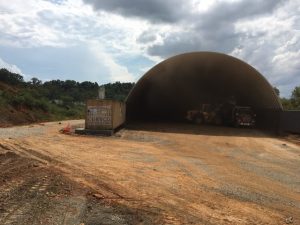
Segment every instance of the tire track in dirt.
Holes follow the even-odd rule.
[[[7,225],[29,225],[27,224],[36,225],[40,224],[53,225],[58,225],[62,224],[67,225],[80,224],[93,225],[98,223],[102,219],[107,222],[106,224],[118,225],[133,224],[137,224],[137,221],[144,221],[143,224],[153,224],[157,221],[162,221],[156,213],[150,216],[139,209],[133,210],[125,205],[118,203],[119,197],[110,199],[100,198],[94,194],[95,190],[72,181],[62,175],[62,172],[52,167],[46,166],[38,161],[30,159],[11,152],[17,146],[9,146],[10,152],[6,152],[0,151],[0,224]],[[163,224],[161,222],[155,224]]]
[[[60,169],[64,169],[65,172],[71,171],[72,175],[76,174],[80,175],[76,178],[81,180],[84,176],[84,180],[88,182],[87,183],[93,184],[97,183],[92,187],[97,187],[99,192],[103,195],[103,198],[108,199],[113,199],[118,200],[125,199],[129,201],[136,201],[135,199],[127,198],[118,193],[119,192],[115,190],[105,182],[103,182],[99,179],[95,179],[93,175],[88,173],[80,168],[80,165],[74,165],[70,166],[64,163],[62,158],[59,160],[46,155],[33,149],[29,147],[25,147],[26,145],[22,143],[14,142],[12,143],[2,143],[2,144],[5,148],[10,150],[17,151],[21,154],[24,155],[29,158],[33,158],[43,163],[47,163],[47,164],[51,163],[52,166],[56,167],[56,166]],[[103,176],[103,180],[108,180],[109,178],[104,175],[101,176]]]
[[[38,194],[32,197],[40,200],[35,201],[36,206],[32,208],[34,212],[30,217],[34,224],[77,224],[94,225],[100,222],[106,224],[284,224],[286,218],[293,217],[294,225],[299,222],[299,207],[287,205],[291,200],[299,202],[299,196],[292,188],[298,185],[298,176],[291,176],[286,180],[286,174],[296,174],[297,170],[298,150],[289,149],[290,144],[284,145],[275,138],[253,132],[244,134],[237,130],[231,134],[223,134],[232,130],[219,128],[215,133],[215,128],[193,134],[194,130],[167,132],[130,131],[130,135],[110,138],[64,135],[58,134],[59,126],[45,125],[46,131],[44,135],[0,140],[4,146],[3,151],[13,151],[23,157],[36,159],[39,164],[40,173],[34,173],[26,178],[26,182],[19,184],[18,190],[22,190],[22,186],[35,175],[40,180],[47,175],[51,184],[44,189],[42,185],[34,185],[33,193],[45,193],[43,197]],[[76,182],[77,188],[63,195],[55,189],[56,185],[54,176],[65,175],[61,179]],[[15,174],[20,168],[5,161],[6,172]],[[19,213],[27,210],[22,208],[15,216],[21,225],[26,218]],[[58,185],[59,189],[63,189],[65,185]],[[23,179],[15,176],[14,180]],[[6,183],[11,182],[8,178]]]
[[[39,201],[44,200],[47,188],[50,185],[49,180],[37,177],[26,177],[30,179],[24,180],[14,180],[5,184],[6,188],[1,189],[1,194],[0,192],[1,200],[1,208],[4,209],[2,214],[0,214],[0,224],[18,224],[22,221],[26,222],[31,215],[31,211],[37,211],[36,209],[32,209],[38,204]],[[12,174],[12,170],[10,170],[9,173]],[[25,168],[20,168],[23,170]]]

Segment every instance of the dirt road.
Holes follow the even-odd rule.
[[[67,122],[60,124],[56,123],[0,129],[0,224],[129,224],[300,224],[300,146],[288,141],[272,137],[259,131],[251,130],[172,124],[148,124],[131,126],[131,129],[124,129],[112,137],[98,137],[71,135],[65,135],[58,132]],[[79,126],[84,121],[70,121],[74,125]]]

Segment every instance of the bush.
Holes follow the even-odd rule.
[[[25,107],[33,110],[34,109],[39,109],[45,111],[45,112],[49,110],[49,101],[44,98],[35,98],[30,91],[26,90],[23,90],[17,94],[5,93],[5,98],[9,101],[7,102],[13,106],[13,107],[20,108]]]
[[[49,101],[48,101],[45,99],[39,99],[41,100],[37,100],[35,103],[35,107],[40,109],[46,112],[48,112],[50,107],[49,105],[50,105]]]

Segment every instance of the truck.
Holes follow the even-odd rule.
[[[235,127],[245,126],[250,127],[254,127],[256,122],[256,115],[253,111],[251,107],[249,107],[235,106],[232,111],[232,115],[229,121],[228,122]]]

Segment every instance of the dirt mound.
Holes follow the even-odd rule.
[[[1,107],[0,110],[1,117],[0,120],[0,127],[9,127],[15,125],[22,125],[38,122],[38,120],[35,115],[35,113],[29,110],[24,108],[22,109],[18,109],[18,110],[10,106],[6,106],[8,107]]]
[[[9,104],[4,104],[6,105],[1,105],[0,110],[1,117],[0,118],[0,127],[6,127],[14,125],[28,124],[29,123],[36,122],[36,120],[33,115],[33,114],[29,112],[31,111],[24,108],[21,108],[17,109],[13,107]],[[18,91],[18,89],[10,85],[0,82],[0,93],[3,92],[9,93],[13,95],[15,95]]]

